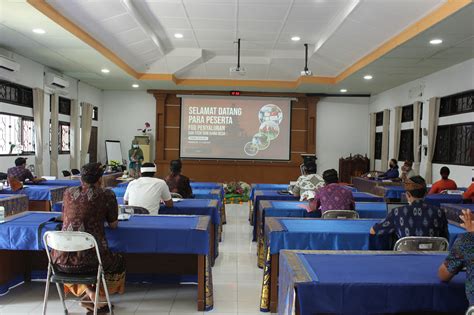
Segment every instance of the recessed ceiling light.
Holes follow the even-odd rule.
[[[299,41],[301,38],[298,36],[294,36],[290,38],[292,39],[290,40],[295,41]]]
[[[47,32],[43,29],[39,28],[36,28],[32,30],[34,33],[39,34],[44,34]]]
[[[174,36],[174,37],[179,39],[183,38],[183,34],[179,33],[175,33]]]
[[[373,79],[373,76],[372,75],[366,75],[363,77],[365,80],[369,80]]]
[[[342,93],[346,93],[347,91],[347,89],[340,89],[341,94]]]
[[[104,73],[108,73],[111,71],[108,69],[104,68],[100,70],[102,71],[100,72]]]
[[[138,88],[140,86],[137,84],[132,84],[133,89],[134,88]]]
[[[431,39],[429,43],[433,45],[437,45],[442,43],[444,41],[441,39]]]

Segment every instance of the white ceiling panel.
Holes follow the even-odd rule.
[[[269,20],[275,20],[280,21],[284,19],[289,9],[290,9],[288,5],[274,5],[270,6],[259,4],[240,4],[239,7],[239,20],[258,20],[262,21]]]
[[[224,1],[222,4],[217,3],[213,4],[202,4],[202,3],[194,1],[190,3],[186,3],[185,9],[189,17],[201,19],[216,19],[214,18],[223,19],[235,19],[236,7],[234,3],[229,3]]]
[[[180,1],[170,2],[164,2],[160,1],[156,2],[151,2],[147,1],[147,5],[150,11],[155,15],[161,18],[186,18],[185,11]]]

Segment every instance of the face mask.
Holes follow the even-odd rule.
[[[138,148],[140,146],[136,145],[131,146],[134,148]]]

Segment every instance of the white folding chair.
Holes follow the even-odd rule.
[[[329,211],[325,211],[322,215],[322,219],[357,219],[359,218],[359,214],[355,211],[351,210],[327,210]]]
[[[68,314],[62,289],[59,284],[73,283],[71,284],[86,284],[90,285],[94,284],[96,287],[94,306],[94,315],[97,315],[99,299],[99,292],[101,281],[104,289],[110,313],[113,314],[113,312],[104,273],[100,254],[96,240],[91,234],[83,232],[69,231],[47,231],[43,237],[43,241],[48,260],[48,267],[42,315],[46,314],[50,283],[55,283],[59,294],[60,299],[64,309],[64,313]],[[97,274],[90,275],[66,273],[57,271],[51,257],[50,248],[57,251],[68,252],[77,252],[95,249],[98,261]]]
[[[171,197],[174,198],[178,198],[183,199],[182,195],[178,193],[172,192],[171,193]]]
[[[394,247],[394,251],[447,251],[449,246],[448,242],[445,238],[441,237],[431,237],[411,236],[407,236],[409,237],[404,237],[400,239],[396,242]]]

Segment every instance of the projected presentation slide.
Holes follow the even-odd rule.
[[[286,98],[267,98],[182,96],[181,116],[180,155],[183,158],[220,159],[282,160],[290,160],[290,144],[291,100]]]

